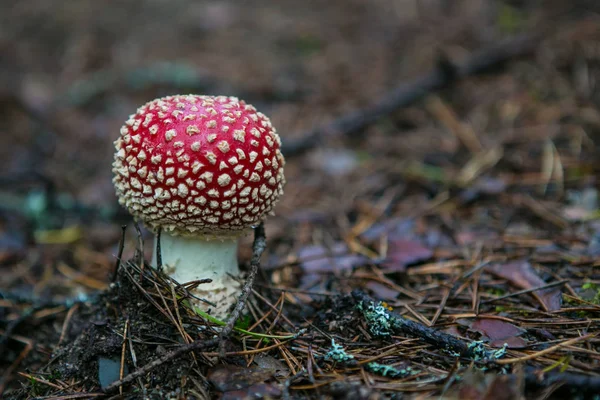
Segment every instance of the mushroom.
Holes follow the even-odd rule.
[[[281,141],[269,119],[250,105],[234,97],[190,95],[176,95],[153,100],[139,108],[124,124],[115,143],[116,151],[113,166],[113,181],[119,202],[138,220],[143,222],[153,232],[161,231],[161,257],[169,275],[181,284],[207,278],[213,281],[199,285],[192,293],[216,305],[216,310],[201,301],[194,305],[206,312],[210,310],[215,317],[224,317],[235,302],[240,289],[237,247],[239,237],[270,214],[283,191],[285,180],[283,170],[285,161],[280,149]],[[156,242],[152,265],[157,267]]]

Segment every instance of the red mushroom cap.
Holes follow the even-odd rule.
[[[280,139],[268,118],[250,105],[236,98],[221,96],[177,95],[154,100],[141,107],[126,122],[120,131],[121,136],[115,143],[116,151],[113,165],[114,183],[119,201],[137,219],[141,220],[152,230],[162,229],[173,235],[228,237],[235,236],[245,229],[257,224],[271,211],[282,193],[285,180],[283,172],[284,158],[280,151]]]

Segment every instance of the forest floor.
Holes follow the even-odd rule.
[[[600,209],[598,191],[600,127],[600,7],[592,1],[563,1],[405,0],[161,2],[136,0],[121,2],[31,0],[5,2],[0,17],[0,204],[0,399],[169,398],[202,399],[308,398],[341,399],[428,398],[462,399],[593,398],[600,393]],[[150,99],[173,93],[227,94],[244,98],[270,117],[282,138],[288,184],[275,216],[265,222],[266,246],[245,315],[226,338],[189,308],[164,277],[143,263],[151,258],[153,235],[135,225],[116,202],[111,181],[112,144],[128,114]],[[245,271],[257,250],[249,233],[239,250]]]

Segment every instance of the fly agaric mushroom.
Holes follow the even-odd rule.
[[[156,99],[142,106],[126,122],[120,131],[120,138],[115,141],[116,152],[113,165],[114,183],[119,201],[136,219],[141,221],[154,232],[161,231],[161,258],[171,277],[180,283],[210,278],[213,282],[199,285],[194,294],[217,305],[213,315],[224,316],[236,300],[241,285],[234,278],[240,276],[237,258],[237,239],[251,227],[257,225],[270,213],[282,193],[285,180],[283,170],[285,161],[280,149],[280,139],[268,118],[250,105],[234,97],[189,95],[178,95]],[[206,311],[211,308],[203,303],[195,305]],[[152,265],[157,267],[156,244]]]

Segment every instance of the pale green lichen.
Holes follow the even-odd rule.
[[[468,348],[469,354],[471,354],[473,359],[476,361],[487,359],[489,356],[488,350],[485,348],[484,343],[483,341],[474,341],[468,344]]]
[[[357,305],[358,310],[362,312],[366,320],[371,333],[376,336],[391,336],[392,327],[388,310],[381,302],[376,304],[371,302],[359,302]]]
[[[325,360],[339,362],[347,362],[354,359],[354,355],[347,354],[343,347],[335,342],[335,341],[332,337],[331,342],[331,350],[326,353],[324,357]]]
[[[502,348],[496,350],[491,352],[491,356],[490,358],[494,360],[497,359],[499,359],[505,356],[507,351],[508,345],[507,343],[504,343]]]
[[[503,347],[499,349],[495,350],[487,350],[485,346],[483,341],[472,341],[468,346],[469,351],[475,361],[486,360],[494,360],[502,358],[506,353],[507,348],[508,344],[504,343]]]
[[[407,322],[405,322],[399,317],[392,315],[384,303],[380,302],[377,303],[369,301],[359,301],[355,307],[362,312],[370,332],[375,336],[382,337],[390,337],[394,331],[410,328],[407,330],[419,330]],[[449,335],[440,334],[432,339],[434,335],[425,328],[421,328],[417,334],[420,333],[428,338],[430,342],[435,341],[448,343],[441,349],[455,357],[466,356],[476,361],[491,360],[495,360],[501,358],[506,354],[507,343],[502,348],[495,350],[488,350],[482,341],[474,341],[468,344],[465,352],[464,348],[464,344],[457,339]]]
[[[413,369],[409,366],[402,368],[398,368],[391,366],[375,362],[371,362],[366,365],[366,369],[370,372],[377,374],[384,377],[397,378],[402,378],[420,373],[420,370]]]

